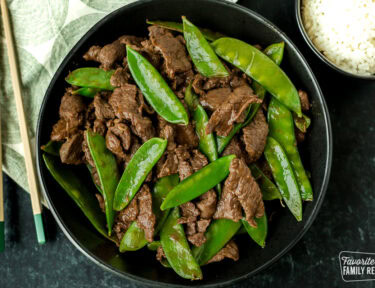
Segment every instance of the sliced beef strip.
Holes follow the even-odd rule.
[[[225,247],[220,250],[214,257],[207,262],[207,264],[210,263],[222,261],[223,259],[228,258],[233,260],[236,261],[239,259],[239,251],[238,247],[234,241],[232,240],[228,242]]]
[[[115,116],[112,108],[107,101],[102,98],[101,98],[100,94],[97,94],[94,98],[93,103],[95,110],[95,115],[96,119],[104,121],[104,120],[113,119],[115,118]]]
[[[147,117],[142,116],[140,109],[142,110],[142,101],[140,101],[138,91],[135,85],[128,84],[126,85],[115,89],[109,98],[109,103],[112,107],[114,111],[117,118],[127,120],[131,122],[131,128],[136,135],[141,138],[144,142],[150,139],[155,135],[155,131],[151,120]]]
[[[102,212],[105,213],[105,204],[104,199],[102,195],[98,193],[95,194],[95,195],[98,201],[99,206]]]
[[[128,70],[124,68],[121,67],[117,68],[112,76],[111,75],[110,82],[113,87],[120,87],[125,85],[129,83],[129,81],[131,78],[131,76]]]
[[[191,156],[186,146],[181,145],[177,147],[175,151],[177,156],[178,162],[178,170],[179,176],[181,181],[193,174],[193,172],[194,172],[189,160],[190,160]]]
[[[60,154],[60,158],[62,163],[74,165],[78,165],[83,163],[83,156],[82,147],[83,137],[82,133],[78,133],[67,139],[67,141],[63,144],[62,145],[59,152]]]
[[[113,229],[113,230],[116,234],[119,241],[121,241],[123,237],[123,236],[133,221],[136,221],[139,211],[138,203],[137,199],[137,195],[136,195],[127,207],[119,212],[116,217],[114,222]]]
[[[175,125],[175,132],[176,130],[175,137],[176,143],[180,145],[186,145],[191,148],[195,148],[198,147],[199,141],[199,139],[195,131],[195,127],[193,123],[190,121],[188,125]]]
[[[137,223],[141,229],[143,229],[145,233],[145,238],[148,242],[152,242],[154,234],[155,228],[156,218],[152,210],[152,198],[149,187],[145,184],[143,184],[142,188],[137,192],[137,196],[139,209],[139,213],[137,217]]]
[[[310,104],[309,100],[308,95],[305,91],[301,90],[299,90],[298,93],[300,98],[301,106],[302,111],[308,111],[310,108]]]
[[[59,111],[60,118],[65,120],[67,125],[66,130],[76,129],[80,127],[84,124],[86,106],[83,101],[82,97],[78,95],[74,95],[70,93],[69,89],[64,95],[61,100]]]
[[[216,208],[217,201],[217,197],[215,191],[211,189],[202,195],[201,195],[198,202],[196,202],[196,206],[200,212],[200,215],[201,219],[211,219],[215,212]]]
[[[106,133],[107,130],[105,122],[101,120],[96,119],[95,121],[94,119],[93,128],[93,132],[99,134],[104,137]]]
[[[204,233],[200,232],[199,232],[192,235],[188,235],[187,238],[189,241],[189,242],[198,247],[202,245],[206,242],[206,237],[205,239]]]
[[[183,224],[195,222],[197,221],[197,218],[200,214],[199,210],[197,208],[194,203],[190,202],[188,202],[181,205],[180,206],[181,216],[178,220],[179,225],[180,224]]]
[[[158,137],[168,140],[167,151],[172,151],[176,148],[175,137],[176,132],[175,129],[175,125],[169,123],[161,117],[162,116],[157,115],[158,123]]]
[[[241,130],[243,131],[242,140],[245,144],[246,150],[248,154],[248,159],[249,163],[257,161],[262,155],[265,148],[268,133],[269,129],[268,128],[268,124],[262,110],[259,109],[253,120],[245,127]]]
[[[87,140],[86,133],[84,133],[84,138],[82,142],[82,146],[81,148],[84,154],[83,159],[84,160],[87,165],[88,163],[91,167],[95,167],[95,164],[88,146]]]
[[[68,123],[64,119],[60,118],[56,124],[54,124],[50,137],[52,141],[60,142],[78,133],[78,127],[70,127]]]
[[[185,47],[178,38],[174,37],[171,32],[163,28],[155,26],[148,27],[150,39],[152,43],[156,50],[160,51],[164,59],[166,72],[169,78],[173,79],[176,73],[180,73],[185,72],[192,69],[192,66],[187,55]]]
[[[119,36],[118,41],[124,45],[129,46],[133,49],[138,51],[141,49],[142,45],[141,43],[146,39],[144,38],[131,35],[124,35],[120,37]]]
[[[245,213],[245,217],[249,224],[254,227],[257,227],[254,217],[259,218],[264,215],[264,203],[263,203],[261,190],[255,180],[252,176],[249,168],[243,160],[236,158],[231,162],[230,169],[230,173],[226,181],[225,180],[223,195],[219,202],[217,209],[214,216],[215,219],[226,218],[238,222],[242,217],[241,206]]]
[[[230,88],[218,88],[210,90],[206,93],[206,94],[199,98],[200,104],[205,108],[211,111],[214,111],[220,107],[228,98],[232,91]]]
[[[200,74],[196,74],[192,83],[192,87],[195,93],[201,96],[203,96],[205,95],[205,91],[203,90],[204,80],[205,82],[207,78],[203,76]]]
[[[115,63],[122,60],[126,55],[126,50],[124,45],[118,40],[117,40],[112,43],[108,44],[101,48],[100,46],[93,46],[84,54],[83,58],[87,61],[95,61],[101,63],[101,67],[106,70],[112,69]]]
[[[129,128],[126,124],[121,122],[116,119],[113,123],[108,129],[106,136],[106,145],[109,150],[120,158],[125,159],[126,157],[125,153],[129,150],[131,143],[131,132]]]
[[[260,103],[263,101],[255,96],[252,90],[248,85],[244,85],[235,89],[229,96],[227,100],[217,109],[214,112],[211,116],[209,121],[206,127],[206,135],[216,131],[217,135],[224,136],[228,135],[232,129],[235,123],[241,123],[245,121],[246,115],[246,111],[250,104],[255,103]]]
[[[248,156],[247,154],[243,144],[240,140],[237,135],[232,138],[232,139],[224,150],[222,154],[222,156],[232,155],[236,155],[237,158],[242,159],[244,159],[246,163],[247,161]]]
[[[156,169],[157,173],[157,178],[161,178],[167,176],[178,173],[178,162],[177,155],[172,151],[168,152],[166,152],[166,154],[158,161]]]

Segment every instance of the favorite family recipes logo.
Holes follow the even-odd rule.
[[[342,251],[339,255],[340,266],[341,270],[342,279],[347,282],[358,281],[366,281],[375,280],[375,253],[354,252],[350,251]]]

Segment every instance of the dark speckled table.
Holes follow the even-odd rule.
[[[346,283],[341,280],[338,253],[343,250],[375,252],[375,97],[375,82],[351,79],[339,75],[326,66],[310,51],[299,33],[294,16],[294,0],[240,0],[239,4],[243,5],[260,13],[280,27],[296,44],[310,63],[319,81],[330,110],[334,137],[334,154],[331,178],[325,201],[316,220],[304,237],[294,248],[279,261],[267,270],[244,282],[238,283],[234,287],[328,287],[375,287],[375,281],[367,282]],[[30,202],[27,194],[5,177],[6,251],[0,255],[0,287],[114,287],[137,287],[134,284],[103,270],[92,263],[75,248],[63,234],[48,211],[44,211],[48,241],[46,245],[40,247],[36,241],[33,221],[30,212]]]

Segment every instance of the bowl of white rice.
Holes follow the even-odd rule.
[[[350,76],[368,79],[375,79],[375,0],[296,0],[296,7],[297,21],[301,32],[308,44],[319,58],[336,70]]]

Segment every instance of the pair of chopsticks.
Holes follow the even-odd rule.
[[[42,217],[42,210],[38,188],[36,180],[36,176],[34,162],[32,157],[30,141],[28,136],[27,127],[24,110],[22,99],[20,75],[16,59],[15,47],[13,41],[8,10],[6,0],[0,0],[1,10],[8,54],[11,76],[15,99],[20,129],[21,138],[23,143],[25,158],[26,169],[34,218],[38,242],[41,244],[45,244],[45,238]],[[0,199],[0,222],[1,233],[0,246],[4,241],[4,216],[3,196],[2,179],[1,178]],[[1,164],[1,152],[0,155],[0,168]],[[1,145],[1,137],[0,139],[0,147]]]

